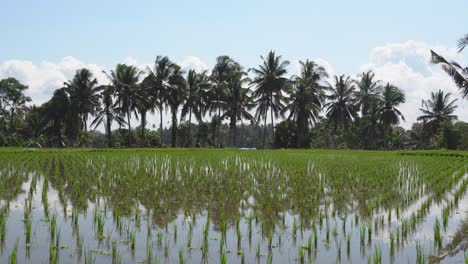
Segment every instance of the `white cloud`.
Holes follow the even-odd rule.
[[[432,65],[430,62],[430,49],[434,50],[448,59],[454,59],[460,62],[465,62],[462,54],[457,53],[456,49],[439,46],[430,45],[426,43],[413,41],[408,41],[404,43],[390,44],[375,48],[371,51],[369,63],[360,67],[361,72],[372,68],[376,73],[376,77],[384,81],[392,83],[396,85],[406,93],[406,103],[401,105],[400,109],[406,118],[406,122],[400,124],[408,129],[420,114],[421,100],[429,98],[431,93],[440,89],[445,92],[451,92],[453,99],[458,98],[458,106],[456,113],[461,121],[468,121],[468,112],[466,100],[462,99],[457,88],[447,74],[442,71],[438,65]]]
[[[182,70],[187,71],[190,69],[194,69],[197,72],[201,72],[205,70],[209,70],[209,68],[207,64],[203,62],[200,58],[193,56],[186,56],[183,60],[179,62],[180,67],[181,65]]]
[[[94,74],[98,81],[103,82],[107,80],[102,72],[102,67],[95,64],[86,64],[73,57],[66,57],[57,63],[45,61],[38,64],[25,60],[8,60],[0,63],[0,78],[12,77],[16,78],[21,82],[29,86],[29,88],[25,93],[33,99],[33,103],[38,104],[42,103],[48,100],[56,89],[62,87],[64,82],[72,78],[77,69],[85,67],[90,69]]]

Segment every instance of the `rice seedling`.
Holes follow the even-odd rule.
[[[443,239],[441,234],[441,230],[440,223],[437,217],[434,226],[434,241],[437,248],[440,249],[442,248],[442,241]]]

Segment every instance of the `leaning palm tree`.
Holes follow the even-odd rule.
[[[368,113],[371,104],[378,100],[379,96],[379,92],[381,89],[380,81],[375,79],[375,73],[371,70],[361,73],[359,76],[359,80],[356,81],[356,83],[358,90],[355,94],[355,97],[359,106],[361,110],[361,115],[364,116]]]
[[[136,106],[141,97],[139,83],[139,78],[142,73],[137,67],[129,65],[122,64],[118,64],[115,70],[111,71],[111,73],[107,74],[115,91],[116,101],[114,105],[118,108],[121,113],[127,118],[128,134],[128,146],[130,146],[132,138],[131,135],[131,115],[132,111],[137,117]]]
[[[256,90],[254,92],[254,96],[259,105],[257,109],[256,116],[257,120],[263,117],[264,121],[264,127],[262,144],[265,148],[266,124],[267,112],[270,111],[271,120],[272,138],[274,138],[274,116],[278,118],[281,111],[284,106],[283,103],[283,88],[287,85],[289,80],[285,76],[287,73],[287,66],[289,65],[289,61],[283,61],[281,56],[276,56],[274,51],[270,51],[265,59],[262,55],[261,58],[263,61],[261,65],[257,68],[253,68],[248,71],[252,71],[256,75],[252,82],[256,86]]]
[[[178,67],[169,58],[165,56],[157,56],[154,64],[152,68],[148,67],[146,68],[149,73],[148,78],[149,76],[150,84],[151,98],[153,98],[153,102],[154,106],[158,111],[160,115],[160,140],[161,148],[163,145],[163,111],[167,101],[167,91],[169,91],[171,86],[170,81],[175,72]]]
[[[321,83],[323,79],[328,77],[326,70],[321,66],[312,61],[307,60],[304,62],[300,61],[301,68],[301,72],[299,76],[293,76],[291,81],[292,85],[290,90],[288,91],[289,95],[287,106],[281,111],[285,112],[289,112],[288,120],[292,120],[296,123],[298,140],[297,145],[299,147],[305,147],[306,137],[309,124],[312,126],[317,123],[325,96],[324,87]]]
[[[334,75],[335,82],[334,86],[329,83],[327,89],[332,93],[326,97],[329,102],[325,105],[328,119],[329,119],[329,122],[333,123],[334,128],[347,129],[350,122],[354,120],[357,116],[358,107],[353,96],[355,91],[355,87],[353,82],[349,76],[347,77],[342,75],[339,77]]]
[[[400,119],[405,121],[403,114],[399,111],[396,107],[405,102],[405,96],[403,92],[394,85],[387,83],[383,90],[382,97],[381,99],[382,103],[378,111],[379,119],[383,127],[386,138],[390,135],[391,126],[399,123]]]
[[[431,99],[422,101],[422,106],[425,108],[420,108],[420,111],[424,114],[417,118],[418,121],[421,120],[425,121],[427,125],[431,128],[433,133],[436,134],[440,128],[441,124],[447,121],[451,121],[457,119],[457,115],[452,115],[457,107],[455,104],[458,99],[450,100],[451,93],[444,94],[440,89],[437,93],[431,92]]]
[[[222,99],[225,95],[227,88],[227,81],[229,74],[233,68],[239,68],[240,64],[228,56],[220,56],[216,58],[216,63],[212,70],[210,77],[211,85],[206,94],[207,98],[206,111],[211,114],[216,113],[213,117],[213,144],[221,148],[221,137],[220,135],[221,117],[224,105]]]
[[[452,79],[456,85],[460,90],[462,97],[468,99],[468,67],[463,67],[458,63],[454,61],[449,62],[442,56],[431,50],[431,62],[435,64],[440,64],[442,68]],[[458,52],[461,52],[468,44],[468,33],[465,36],[458,40]]]
[[[120,125],[126,124],[123,117],[120,113],[115,107],[113,101],[114,87],[110,85],[106,85],[102,87],[102,102],[103,108],[96,112],[96,116],[91,125],[95,129],[105,121],[105,131],[107,138],[108,143],[108,147],[112,147],[112,122],[115,121]]]
[[[188,124],[190,128],[193,114],[199,123],[201,122],[205,111],[206,100],[206,94],[210,87],[207,71],[204,71],[198,74],[194,69],[188,71],[186,79],[186,96],[185,101],[182,107],[181,114],[181,119],[184,119],[188,114]],[[189,129],[189,143],[192,147],[192,134],[191,129]]]
[[[254,104],[251,95],[251,90],[245,86],[250,83],[250,79],[246,77],[247,73],[240,67],[235,68],[231,68],[226,82],[227,88],[222,99],[223,108],[225,111],[220,119],[229,118],[229,145],[233,147],[237,146],[237,120],[242,122],[243,118],[251,121],[255,119],[249,111],[254,107]]]
[[[169,88],[166,92],[166,101],[171,111],[172,122],[171,129],[171,146],[176,148],[177,132],[177,118],[178,110],[185,98],[186,92],[186,81],[183,76],[183,72],[178,65],[174,65],[175,69],[173,74],[169,80],[168,79]]]

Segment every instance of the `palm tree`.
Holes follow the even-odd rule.
[[[418,121],[421,120],[425,121],[427,125],[432,128],[432,131],[435,135],[443,122],[450,121],[457,119],[457,115],[452,115],[457,107],[455,103],[458,99],[450,100],[451,93],[444,94],[440,89],[437,93],[431,92],[431,99],[422,101],[422,106],[425,108],[420,108],[420,111],[424,114],[417,118]]]
[[[189,137],[189,142],[192,147],[192,140],[193,136],[190,127],[191,125],[192,113],[200,124],[202,121],[202,116],[204,115],[206,102],[206,94],[209,89],[210,85],[207,74],[207,71],[204,71],[199,74],[193,69],[188,71],[186,79],[186,88],[187,96],[181,111],[181,119],[184,119],[188,113]]]
[[[216,145],[215,141],[217,140],[218,144],[217,143],[218,147],[221,147],[220,129],[221,123],[221,113],[225,105],[223,104],[222,99],[225,95],[227,88],[227,81],[229,74],[233,68],[239,68],[240,64],[235,61],[228,56],[219,56],[216,61],[216,63],[212,70],[211,74],[210,79],[213,85],[211,85],[207,93],[207,101],[206,110],[211,113],[215,112],[216,114],[213,119],[213,144]]]
[[[442,68],[452,79],[456,85],[460,90],[462,97],[468,99],[468,67],[464,67],[454,61],[449,62],[443,57],[432,50],[431,51],[431,62],[435,64],[440,64]],[[459,38],[458,45],[458,52],[461,52],[468,44],[468,34],[467,34],[460,39]]]
[[[254,96],[258,105],[256,116],[257,119],[264,118],[263,144],[263,148],[265,147],[266,125],[266,121],[268,109],[270,110],[271,120],[272,138],[274,138],[274,116],[278,118],[281,110],[284,107],[282,90],[289,81],[285,76],[287,73],[286,67],[289,65],[289,61],[282,61],[282,56],[276,56],[274,51],[270,51],[266,58],[262,57],[263,63],[258,68],[253,68],[248,71],[252,71],[256,75],[252,82],[252,84],[256,85],[256,89],[254,92]]]
[[[349,122],[353,121],[357,116],[358,107],[355,102],[355,98],[353,97],[355,89],[354,83],[349,76],[345,78],[342,74],[340,77],[334,75],[335,82],[334,86],[329,83],[327,89],[332,93],[326,97],[330,101],[325,105],[328,119],[332,122],[335,128],[347,129]]]
[[[136,116],[136,110],[137,104],[141,97],[138,81],[140,76],[143,73],[137,67],[123,64],[118,64],[115,70],[111,71],[111,72],[108,76],[112,84],[114,91],[115,89],[116,100],[115,104],[120,112],[127,118],[128,134],[128,146],[131,146],[131,113],[134,112]]]
[[[160,114],[160,134],[161,148],[163,145],[163,110],[167,100],[167,91],[169,91],[171,87],[170,84],[170,80],[175,73],[177,68],[175,64],[170,61],[168,57],[164,56],[157,56],[154,65],[152,69],[148,67],[149,76],[151,81],[151,92],[154,106],[156,107]]]
[[[59,146],[63,146],[62,132],[62,128],[66,123],[69,112],[70,106],[70,102],[65,88],[61,88],[54,91],[52,98],[44,104],[43,122],[47,124],[47,126],[44,132],[51,135],[50,139],[55,137],[56,141],[55,144]]]
[[[155,99],[153,98],[152,83],[151,77],[149,74],[142,82],[138,87],[139,91],[139,95],[138,99],[136,103],[136,108],[139,113],[140,117],[140,134],[141,140],[146,141],[146,136],[145,132],[146,130],[147,116],[148,112],[154,113],[155,103]]]
[[[365,116],[368,112],[371,104],[376,101],[379,97],[379,92],[381,88],[380,81],[378,80],[374,80],[376,74],[371,70],[360,74],[359,79],[356,83],[358,90],[355,94],[355,97],[359,106],[361,110],[361,116]]]
[[[95,129],[105,120],[105,131],[107,138],[108,143],[108,147],[112,147],[112,122],[115,121],[120,125],[126,124],[123,117],[117,110],[113,102],[114,87],[110,85],[106,85],[102,87],[102,91],[101,96],[102,100],[103,108],[96,112],[96,116],[91,125]]]
[[[395,86],[391,84],[387,83],[383,91],[381,100],[382,104],[378,110],[379,118],[384,130],[385,136],[387,139],[390,134],[390,130],[392,125],[399,124],[400,118],[405,121],[404,117],[400,111],[396,107],[400,104],[405,102],[405,97],[404,93]]]
[[[169,88],[166,92],[166,101],[169,106],[171,110],[172,121],[171,130],[171,146],[176,148],[177,130],[177,115],[179,107],[183,102],[185,98],[186,92],[186,81],[183,76],[183,72],[178,65],[174,65],[174,70],[173,74],[170,78],[168,84],[169,82]]]
[[[304,62],[300,61],[301,69],[300,76],[292,76],[292,86],[290,91],[288,91],[289,95],[288,105],[282,110],[284,114],[287,110],[289,113],[288,120],[292,120],[296,123],[298,139],[298,147],[305,147],[305,140],[308,129],[308,124],[313,125],[317,123],[321,109],[323,101],[325,97],[324,86],[320,83],[323,79],[328,77],[326,70],[321,66],[312,61],[307,60]]]
[[[225,111],[221,118],[222,119],[227,117],[230,121],[229,130],[229,145],[233,147],[237,146],[237,121],[239,120],[246,119],[252,121],[254,118],[249,111],[254,107],[250,89],[243,87],[251,81],[245,77],[247,73],[243,71],[240,66],[231,68],[228,77],[226,81],[227,87],[222,99],[223,108]]]
[[[88,128],[87,121],[90,115],[94,115],[96,111],[100,110],[100,100],[101,94],[100,94],[102,87],[98,86],[98,82],[89,69],[84,68],[76,71],[74,78],[64,84],[67,92],[69,96],[73,114],[76,114],[80,121],[80,130],[87,132]]]

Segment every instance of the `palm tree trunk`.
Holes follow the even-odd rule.
[[[232,147],[235,145],[234,133],[235,127],[235,116],[233,115],[232,114],[230,118],[229,135],[229,146]]]
[[[272,148],[274,145],[275,138],[274,131],[274,124],[273,113],[273,109],[274,108],[270,107],[271,113],[270,111],[271,117],[271,123],[272,127],[271,130],[272,144]]]
[[[162,110],[163,112],[163,108],[162,104],[159,105],[160,119],[160,146],[162,149],[163,145],[163,115]]]
[[[237,127],[236,122],[237,124],[237,119],[235,115],[234,118],[234,122],[233,137],[233,143],[234,147],[237,147]]]
[[[192,107],[190,107],[189,112],[189,120],[188,124],[189,136],[189,146],[192,147],[193,147],[192,140],[191,125],[192,109]]]
[[[147,111],[146,110],[142,110],[140,114],[141,114],[141,138],[144,142],[145,140],[145,133],[146,119],[146,115]]]
[[[129,109],[127,109],[127,114],[128,130],[128,147],[132,146],[131,145],[131,132],[130,113]]]
[[[106,130],[107,134],[108,146],[110,148],[112,147],[112,143],[111,126],[111,118],[110,120],[109,115],[107,115],[106,120]]]
[[[172,116],[172,120],[171,137],[171,145],[174,149],[176,147],[176,143],[177,133],[176,135],[177,129],[177,108],[173,107],[171,107]]]
[[[10,130],[12,134],[14,131],[14,126],[13,128],[14,124],[14,107],[11,107],[11,115],[10,126]]]
[[[262,147],[264,149],[265,149],[265,145],[266,131],[266,127],[267,113],[265,113],[264,118],[264,122],[263,133],[263,137],[262,142],[263,140]]]
[[[219,107],[218,111],[218,115],[217,118],[218,116],[217,125],[217,139],[218,147],[221,148],[221,119],[221,115],[220,114],[221,110]]]

